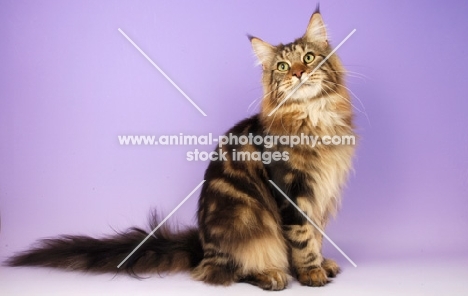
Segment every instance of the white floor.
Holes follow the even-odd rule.
[[[342,261],[344,271],[331,283],[325,287],[319,288],[303,287],[292,279],[286,290],[279,292],[266,292],[247,284],[238,284],[228,287],[213,287],[194,281],[187,274],[169,275],[162,277],[155,276],[142,280],[122,276],[82,274],[41,268],[16,268],[0,267],[0,295],[10,296],[23,295],[170,295],[201,295],[205,296],[214,295],[257,295],[270,293],[285,295],[341,295],[370,295],[374,296],[397,295],[468,295],[468,258],[432,261],[428,260],[405,260],[386,262],[362,263],[356,268]]]

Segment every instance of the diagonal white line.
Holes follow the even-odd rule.
[[[305,214],[285,193],[271,180],[268,181],[288,200],[305,218],[325,237],[342,255],[355,267],[357,267],[357,266],[340,248],[321,230],[319,226],[314,223],[312,219]]]
[[[119,268],[138,250],[155,232],[173,215],[193,194],[206,180],[202,180],[197,186],[197,187],[190,192],[187,197],[184,198],[184,199],[169,215],[156,226],[145,238],[121,263],[116,267]]]
[[[295,87],[293,89],[273,110],[267,115],[270,116],[280,108],[305,82],[311,76],[339,49],[351,36],[355,33],[356,29],[353,29],[343,41],[330,53],[326,56],[324,60],[323,60],[314,68],[312,72],[308,74],[305,78],[301,80],[299,84]]]
[[[170,77],[166,75],[166,73],[149,58],[139,47],[139,46],[134,43],[132,39],[127,36],[119,27],[118,30],[135,48],[153,65],[170,83],[188,100],[203,116],[207,116],[195,102],[181,89],[180,88]]]

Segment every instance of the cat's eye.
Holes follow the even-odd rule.
[[[282,72],[288,71],[290,67],[288,63],[284,62],[279,62],[277,65],[277,70],[281,71]]]
[[[315,56],[311,53],[310,52],[308,53],[304,56],[303,61],[307,64],[311,63],[314,60]]]

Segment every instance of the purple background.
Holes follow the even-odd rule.
[[[207,162],[187,162],[185,153],[196,148],[186,146],[126,147],[118,145],[117,134],[221,134],[236,122],[256,112],[257,107],[247,107],[261,96],[260,67],[254,67],[255,60],[246,34],[252,34],[272,43],[289,42],[302,35],[317,2],[311,1],[243,1],[57,1],[2,1],[0,13],[0,161],[1,259],[27,246],[38,238],[65,233],[100,235],[135,225],[144,226],[149,209],[156,208],[165,217],[202,179]],[[344,195],[342,210],[326,232],[358,265],[367,260],[398,257],[466,256],[468,248],[468,115],[468,52],[467,1],[321,1],[321,10],[333,44],[337,45],[353,28],[358,30],[337,52],[351,74],[347,84],[362,103],[355,98],[353,104],[365,113],[356,112],[360,141],[353,174]],[[204,117],[117,31],[118,27],[127,33],[209,116]],[[169,221],[193,225],[198,192]],[[326,242],[326,252],[342,262],[347,262]],[[213,147],[197,147],[209,151]]]

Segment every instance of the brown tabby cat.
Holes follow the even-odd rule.
[[[117,265],[146,237],[147,232],[134,227],[125,233],[102,239],[79,236],[63,236],[58,238],[42,240],[39,246],[7,260],[9,266],[43,266],[99,272],[115,272],[125,270],[131,273],[190,271],[194,278],[214,285],[228,285],[235,282],[247,282],[268,290],[283,290],[287,285],[288,274],[294,275],[302,285],[323,286],[341,270],[333,260],[323,258],[321,253],[322,235],[284,197],[268,180],[271,180],[305,212],[320,228],[324,228],[330,215],[335,212],[340,200],[340,191],[350,169],[354,147],[350,145],[293,145],[278,144],[270,146],[250,144],[244,145],[232,143],[221,147],[228,160],[211,161],[206,171],[198,209],[198,228],[175,232],[166,227],[160,229],[147,241],[118,270]],[[312,71],[332,51],[318,8],[311,18],[305,34],[290,44],[273,46],[255,37],[250,37],[251,44],[263,68],[263,80],[264,96],[260,113],[239,123],[226,133],[234,135],[272,136],[311,135],[320,137],[353,135],[352,108],[343,80],[344,70],[335,54],[311,75]],[[235,152],[255,152],[285,155],[267,164],[260,160],[234,160]],[[300,82],[304,82],[282,105],[281,103]],[[267,115],[280,105],[272,115]]]

